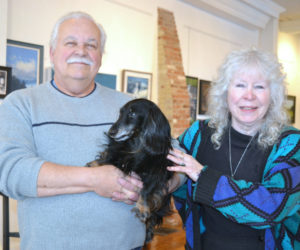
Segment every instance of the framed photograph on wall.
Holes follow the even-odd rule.
[[[116,88],[116,82],[117,76],[112,74],[98,73],[97,74],[95,78],[95,81],[106,87],[110,88],[115,90]]]
[[[9,92],[16,90],[16,89],[27,88],[34,86],[43,82],[43,55],[44,51],[43,46],[35,44],[28,43],[17,41],[11,40],[7,40],[7,51],[6,62],[7,66],[12,67],[12,80]]]
[[[287,112],[290,119],[291,124],[295,123],[295,114],[296,100],[296,96],[294,96],[288,95],[287,97],[286,106]]]
[[[151,96],[152,74],[150,73],[136,71],[128,70],[123,70],[122,77],[122,91],[124,92],[132,95],[136,98],[144,98],[149,99],[152,97]]]
[[[205,114],[207,110],[208,98],[208,93],[210,86],[210,81],[204,80],[199,80],[199,86],[200,84],[199,93],[199,114]]]
[[[192,123],[196,120],[198,112],[199,100],[199,82],[197,77],[187,76],[186,77],[186,81],[189,95],[190,99],[190,109],[191,123]]]
[[[8,87],[10,86],[11,82],[11,67],[0,66],[0,98],[4,98],[8,93]]]

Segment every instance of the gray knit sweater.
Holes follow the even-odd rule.
[[[105,143],[104,134],[116,119],[118,115],[120,107],[130,99],[127,95],[109,89],[97,84],[95,90],[84,98],[71,97],[62,93],[49,83],[32,88],[19,90],[6,97],[0,107],[0,191],[13,198],[18,200],[18,216],[22,250],[114,250],[128,250],[142,245],[145,238],[145,227],[131,210],[132,206],[106,198],[101,197],[92,192],[80,194],[62,195],[44,198],[37,198],[37,179],[40,168],[44,161],[48,161],[65,165],[84,166],[87,162],[94,160],[101,147]]]

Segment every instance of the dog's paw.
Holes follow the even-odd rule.
[[[150,212],[145,210],[141,211],[139,208],[135,207],[132,209],[133,213],[134,211],[136,215],[144,224],[146,221],[150,216]]]
[[[148,243],[152,240],[154,235],[152,231],[147,230],[146,233],[146,237],[145,242]]]

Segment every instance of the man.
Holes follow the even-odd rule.
[[[133,176],[124,176],[120,170],[110,165],[92,168],[83,167],[88,162],[93,160],[105,142],[103,135],[116,119],[121,106],[131,99],[127,95],[108,89],[94,82],[94,78],[101,64],[101,59],[105,42],[105,34],[101,26],[97,25],[89,15],[79,12],[69,14],[58,21],[52,33],[50,48],[50,56],[55,72],[53,81],[32,88],[15,91],[4,100],[0,108],[0,141],[0,191],[12,198],[18,200],[18,217],[21,240],[21,249],[28,250],[84,250],[109,249],[128,250],[143,246],[145,236],[145,227],[131,210],[142,186],[141,181]]]

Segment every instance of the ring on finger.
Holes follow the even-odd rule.
[[[178,165],[182,166],[186,166],[184,162],[182,162]]]

